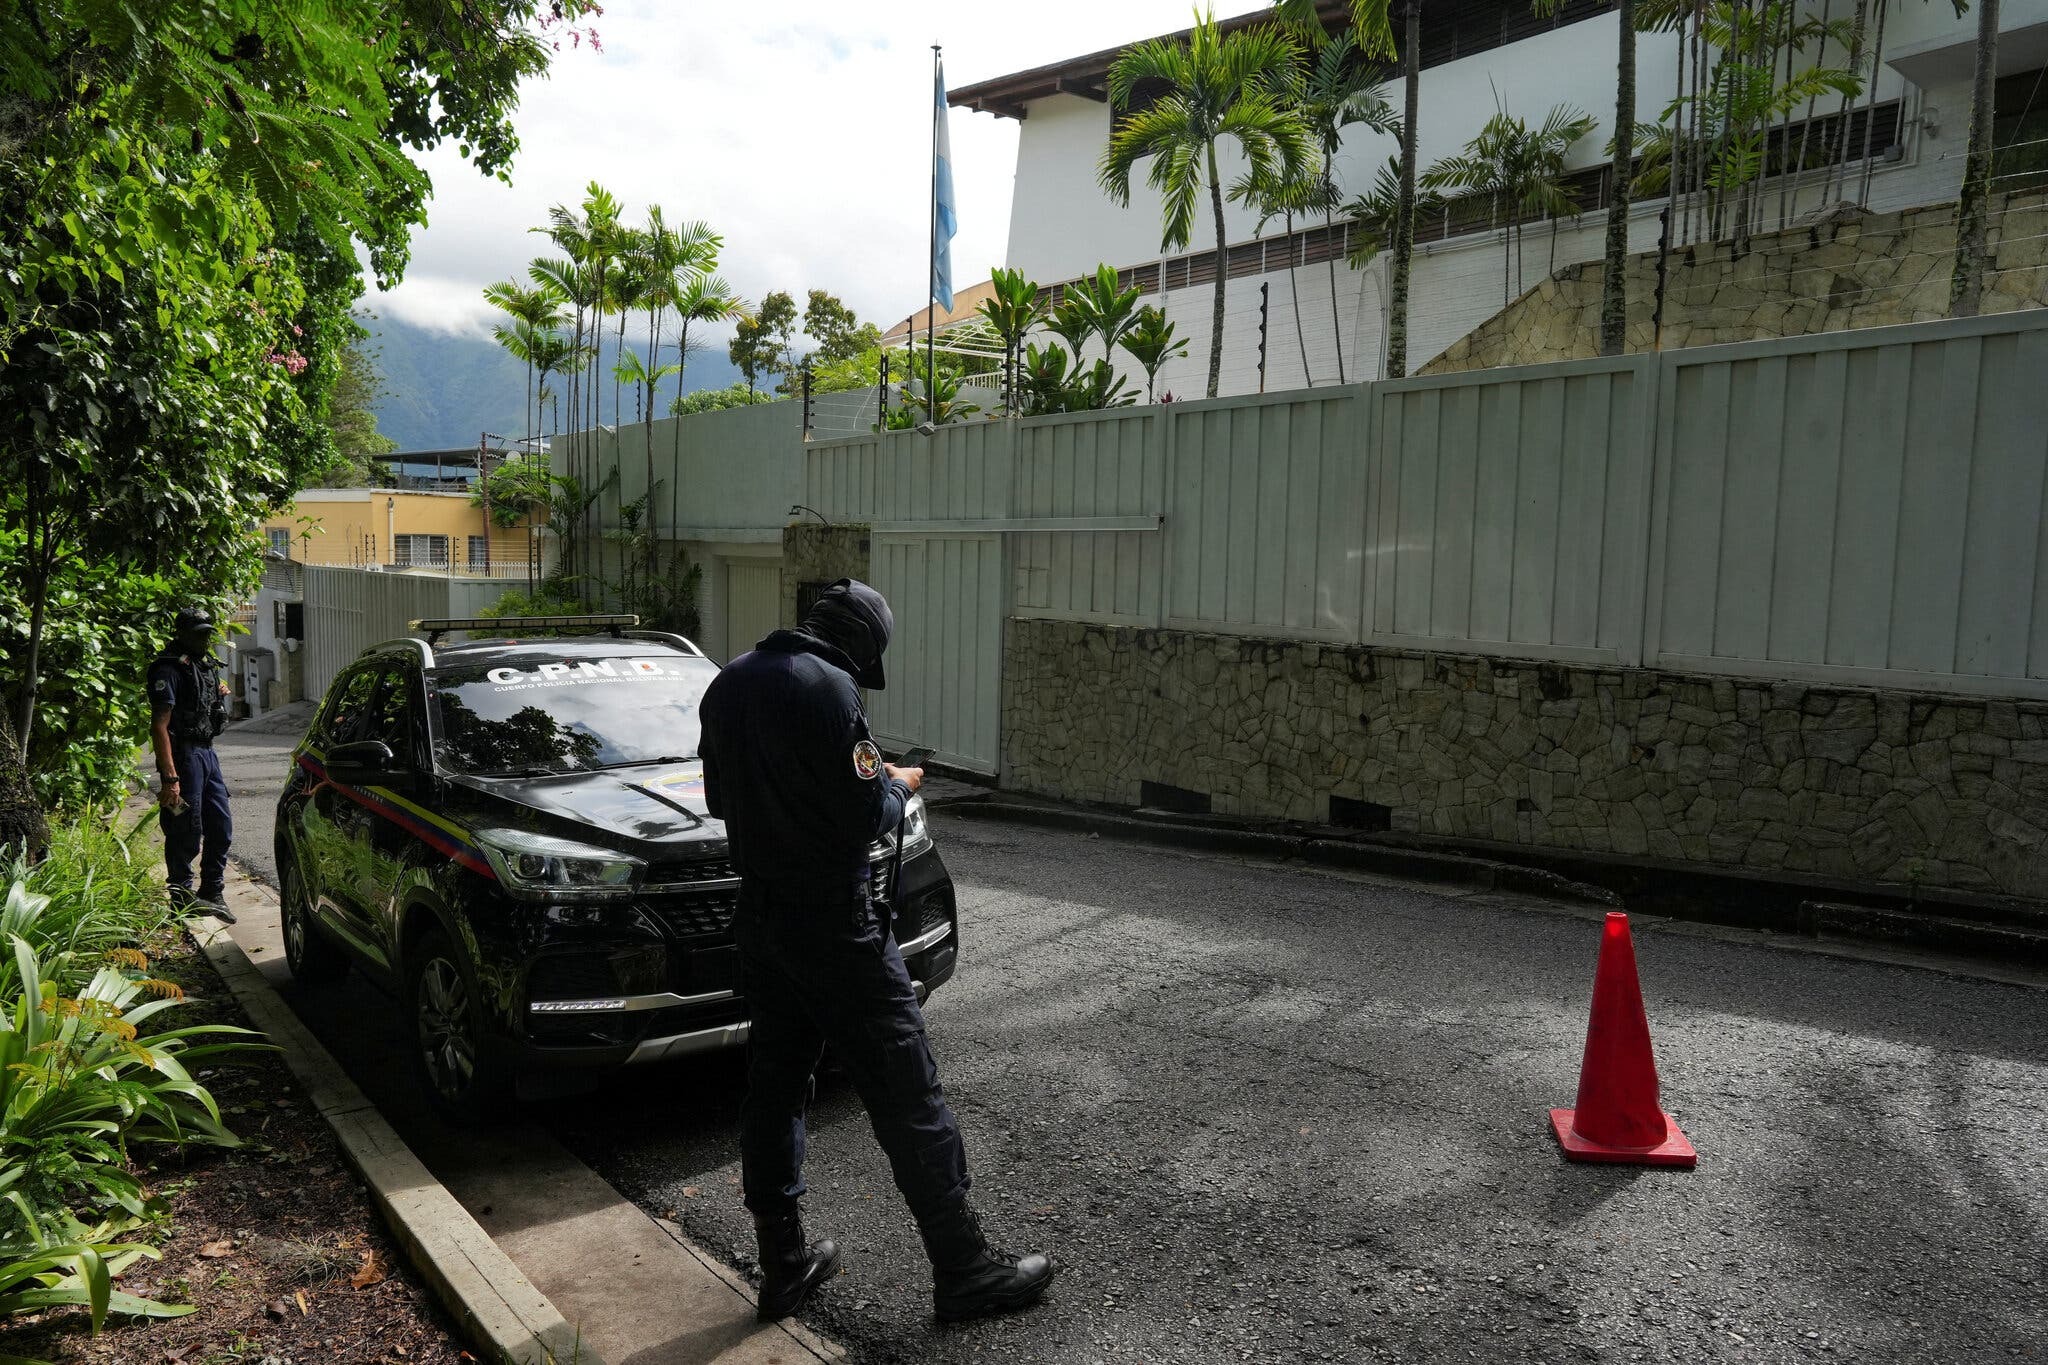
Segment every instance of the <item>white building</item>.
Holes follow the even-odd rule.
[[[1098,166],[1111,131],[1105,77],[1118,52],[1112,49],[954,89],[953,106],[1022,121],[1006,264],[1047,286],[1068,283],[1110,262],[1167,309],[1190,353],[1161,372],[1160,388],[1184,399],[1205,390],[1213,297],[1213,228],[1206,208],[1188,248],[1162,258],[1159,197],[1134,174],[1130,205],[1119,207],[1098,187]],[[1608,143],[1613,127],[1617,18],[1607,0],[1565,0],[1556,19],[1532,19],[1529,0],[1429,0],[1423,10],[1417,164],[1424,167],[1462,149],[1500,105],[1534,126],[1558,103],[1593,115],[1598,127],[1574,150],[1587,212],[1556,235],[1557,266],[1600,259],[1604,237]],[[1381,375],[1388,257],[1354,270],[1320,224],[1296,225],[1297,268],[1290,279],[1286,233],[1276,222],[1261,237],[1255,211],[1229,204],[1225,214],[1231,247],[1221,393],[1257,390],[1260,286],[1269,286],[1266,389],[1337,383],[1336,334],[1341,329],[1346,379]],[[1960,184],[1968,129],[1976,15],[1957,16],[1948,0],[1870,0],[1870,13],[1887,10],[1882,58],[1869,119],[1868,209],[1883,211],[1953,200]],[[1419,224],[1411,287],[1408,365],[1417,369],[1503,307],[1503,290],[1517,295],[1550,273],[1550,226],[1530,224],[1519,278],[1506,277],[1502,239],[1480,206]],[[2048,90],[2033,78],[2048,61],[2048,0],[2004,0],[1999,65],[2003,122],[2046,138]],[[1674,34],[1640,34],[1637,47],[1637,121],[1656,122],[1676,94],[1680,43]],[[1362,193],[1398,146],[1395,138],[1354,128],[1335,165],[1346,194]],[[1847,198],[1863,201],[1864,97],[1849,115]],[[1633,206],[1631,248],[1655,249],[1663,198]],[[1395,65],[1384,94],[1399,109],[1402,87]],[[1818,204],[1819,177],[1809,171],[1804,207]],[[1814,112],[1824,132],[1836,110],[1831,99]],[[1769,226],[1776,227],[1777,180],[1768,187]],[[1833,19],[1853,13],[1852,0],[1832,0]],[[1296,334],[1296,288],[1308,366]],[[1828,65],[1847,64],[1839,45],[1829,47]],[[1801,0],[1800,14],[1820,14],[1820,0]],[[1228,29],[1271,17],[1262,14],[1224,22]],[[1243,170],[1225,156],[1226,185]],[[1334,26],[1348,6],[1325,5]]]

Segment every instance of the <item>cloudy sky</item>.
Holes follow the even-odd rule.
[[[526,231],[555,203],[577,203],[593,178],[624,200],[633,219],[658,202],[671,222],[704,218],[725,236],[722,271],[750,301],[774,289],[826,288],[883,326],[923,304],[927,227],[931,43],[943,43],[948,84],[957,87],[1183,27],[1191,19],[1189,0],[1035,0],[1020,6],[957,0],[772,0],[718,5],[704,0],[608,0],[597,27],[604,51],[564,49],[548,78],[525,89],[517,122],[523,146],[509,187],[479,177],[448,148],[426,162],[437,187],[429,226],[417,236],[408,276],[396,291],[367,300],[380,313],[447,333],[487,335],[491,314],[478,295],[494,278],[523,278],[525,263],[549,245]],[[955,109],[949,123],[961,228],[952,246],[956,287],[980,281],[1005,251],[1017,133],[1013,122]],[[1251,11],[1259,4],[1218,0],[1219,18]]]

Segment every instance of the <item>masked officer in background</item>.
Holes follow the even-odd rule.
[[[891,611],[879,592],[850,579],[828,588],[797,629],[772,634],[721,672],[703,696],[701,751],[710,813],[724,821],[742,885],[735,931],[752,1018],[749,1087],[742,1115],[743,1195],[756,1224],[763,1278],[758,1314],[766,1321],[788,1316],[837,1268],[839,1255],[832,1241],[807,1244],[800,1217],[806,1109],[814,1072],[827,1042],[857,1089],[901,1192],[919,1225],[933,1267],[935,1310],[945,1320],[966,1318],[1033,1303],[1050,1284],[1055,1269],[1042,1254],[1016,1258],[989,1246],[967,1197],[970,1185],[959,1127],[941,1092],[917,997],[891,933],[888,906],[870,899],[869,850],[875,840],[897,828],[923,773],[882,764],[856,688],[883,689],[882,656],[894,629]]]
[[[198,908],[228,923],[235,922],[224,901],[224,876],[232,829],[228,795],[212,743],[226,722],[228,688],[212,650],[214,621],[204,609],[188,607],[177,612],[171,643],[151,664],[146,678],[153,712],[152,743],[161,784],[160,791],[168,886],[179,909]],[[199,883],[195,897],[192,865],[196,856],[200,860]]]

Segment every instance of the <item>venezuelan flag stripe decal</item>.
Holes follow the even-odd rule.
[[[321,782],[380,817],[390,821],[464,867],[496,880],[496,874],[466,830],[382,787],[360,788],[332,781],[327,775],[321,751],[306,748],[297,757],[298,765]]]

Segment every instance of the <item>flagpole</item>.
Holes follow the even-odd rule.
[[[939,105],[937,96],[942,46],[933,44],[934,72],[931,149],[931,181],[929,211],[927,355],[926,395],[927,405],[927,421],[936,423],[935,326],[936,302],[937,212]]]

